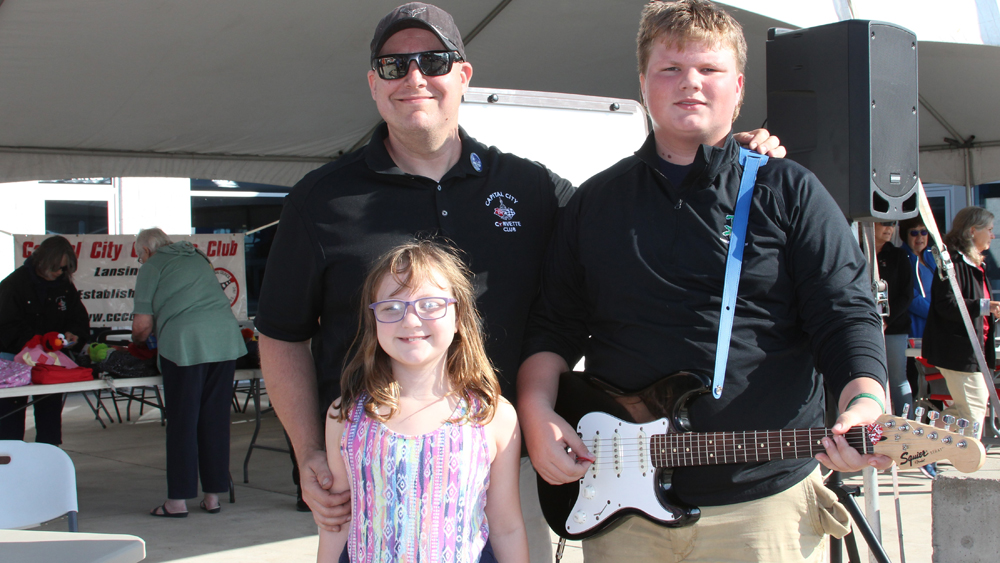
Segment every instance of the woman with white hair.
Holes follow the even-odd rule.
[[[136,280],[132,341],[146,343],[151,334],[156,334],[159,366],[162,373],[167,424],[167,465],[168,499],[149,513],[154,516],[178,518],[187,516],[187,499],[196,497],[199,472],[204,496],[199,507],[213,515],[221,510],[219,494],[229,491],[230,404],[235,360],[246,353],[239,326],[207,256],[186,241],[174,243],[162,230],[155,228],[140,231],[135,240],[141,266]]]
[[[952,222],[952,228],[944,237],[944,242],[951,254],[957,281],[962,293],[962,300],[957,302],[948,281],[935,276],[931,292],[931,305],[923,337],[922,354],[927,361],[938,368],[946,381],[953,404],[943,412],[976,423],[983,423],[987,410],[988,391],[958,307],[958,302],[967,309],[976,332],[977,342],[984,354],[988,366],[995,366],[995,318],[1000,316],[1000,302],[991,300],[991,286],[984,266],[985,258],[983,254],[989,247],[993,238],[994,214],[980,207],[966,207],[958,212]]]

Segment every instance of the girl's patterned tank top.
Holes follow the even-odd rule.
[[[452,418],[437,429],[424,435],[411,436],[395,433],[377,420],[369,417],[363,407],[366,397],[362,396],[355,405],[352,417],[357,420],[347,422],[341,442],[341,452],[352,480],[352,520],[348,541],[348,553],[353,563],[372,562],[477,562],[489,534],[485,510],[489,482],[490,456],[484,426],[467,422],[468,400],[461,399]]]

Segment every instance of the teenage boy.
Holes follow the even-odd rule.
[[[573,428],[554,409],[560,375],[585,354],[587,370],[626,392],[637,392],[678,371],[699,371],[712,377],[730,231],[742,172],[731,128],[743,97],[746,44],[740,26],[731,16],[706,0],[649,3],[642,13],[637,50],[641,90],[654,130],[638,152],[582,184],[559,217],[545,264],[540,298],[530,320],[518,382],[520,423],[534,468],[550,484],[580,480],[594,459]],[[792,161],[772,159],[758,172],[750,210],[730,350],[721,399],[704,394],[691,403],[689,415],[694,431],[772,430],[823,426],[825,408],[824,389],[837,399],[839,415],[817,458],[675,468],[671,488],[681,501],[701,507],[701,519],[691,527],[665,528],[633,515],[606,534],[582,542],[586,561],[813,561],[822,559],[827,533],[840,537],[848,531],[846,513],[820,479],[819,462],[840,472],[891,465],[887,456],[859,454],[842,437],[849,428],[873,422],[882,412],[886,367],[881,328],[861,252],[840,210],[814,175]]]

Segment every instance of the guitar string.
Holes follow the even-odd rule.
[[[657,452],[647,456],[634,452],[617,458],[623,462],[637,462],[654,458],[658,460],[663,459],[668,461],[675,460],[679,462],[683,460],[703,459],[710,460],[720,460],[718,463],[725,463],[721,460],[742,459],[748,461],[754,461],[759,457],[761,462],[776,459],[800,459],[813,456],[819,453],[825,453],[825,449],[819,448],[808,449],[800,448],[797,452],[793,450],[776,450],[758,449],[727,453],[703,452],[701,454],[689,452],[667,452],[663,453]],[[614,464],[615,458],[611,456],[597,455],[597,463],[605,463]]]
[[[766,458],[761,461],[766,461],[770,459],[795,459],[812,457],[816,454],[825,452],[824,448],[818,447],[810,448],[805,446],[797,449],[793,448],[782,449],[768,448],[751,449],[723,453],[703,451],[699,453],[695,452],[681,451],[653,452],[649,455],[639,453],[635,447],[632,451],[618,458],[622,463],[639,462],[649,460],[683,463],[687,460],[717,460],[716,463],[726,463],[729,459],[745,462],[755,461],[759,458]],[[616,459],[610,455],[605,456],[598,453],[596,463],[614,465]]]
[[[769,448],[799,448],[813,446],[823,447],[816,438],[803,437],[794,439],[769,439],[761,437],[748,437],[747,439],[735,438],[688,440],[662,441],[658,446],[681,447],[695,447],[701,449],[728,448],[740,445],[749,446],[760,443]],[[635,443],[652,443],[650,438],[604,438],[596,440],[598,447],[613,448],[616,441],[624,444]],[[864,437],[847,437],[848,444],[856,448],[868,442]],[[596,444],[594,439],[588,439],[583,442],[588,446]]]
[[[767,461],[771,459],[803,459],[825,451],[816,438],[833,435],[827,429],[795,429],[782,431],[755,431],[740,434],[725,433],[721,438],[714,433],[682,434],[655,434],[650,438],[618,438],[623,453],[617,464],[629,467],[660,463],[664,467],[677,467]],[[872,448],[861,428],[848,433],[847,439],[850,446],[859,451]],[[594,465],[599,469],[616,466],[615,458],[600,456]],[[614,451],[615,438],[602,438],[597,440],[597,447]],[[652,451],[651,439],[668,437],[655,447],[659,449],[669,445],[668,451]],[[788,432],[795,432],[794,436],[783,436]],[[584,442],[594,446],[594,439]],[[733,450],[738,444],[746,447]],[[764,444],[754,448],[754,443]]]
[[[613,457],[604,457],[598,452],[598,460],[592,465],[600,469],[617,465],[629,466],[646,464],[650,465],[661,459],[668,466],[680,466],[753,462],[762,456],[771,459],[806,458],[825,451],[815,438],[807,435],[810,431],[805,430],[803,435],[792,437],[781,437],[777,443],[769,442],[766,435],[753,440],[744,439],[740,436],[728,435],[719,439],[706,432],[691,440],[685,440],[682,434],[665,435],[675,439],[669,451],[652,451],[651,438],[618,438],[623,454],[617,463]],[[848,437],[848,444],[856,449],[861,450],[866,438],[859,432],[852,432]],[[598,448],[605,446],[613,452],[615,448],[613,438],[598,439]],[[736,450],[730,449],[739,444],[745,445],[754,443],[766,444],[760,447],[747,447]],[[758,431],[758,433],[775,434],[770,438],[777,438],[778,431]],[[674,451],[674,445],[686,449]],[[639,451],[650,448],[648,455]],[[669,445],[665,442],[657,448]],[[801,452],[811,455],[797,455]],[[694,446],[695,451],[687,450]],[[719,447],[726,451],[719,452]],[[595,441],[589,440],[592,446]],[[719,442],[713,445],[710,441]]]

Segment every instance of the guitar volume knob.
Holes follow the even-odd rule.
[[[583,524],[587,521],[587,516],[585,512],[581,510],[574,513],[573,517],[575,522],[579,524]]]
[[[589,499],[593,499],[596,495],[596,491],[592,485],[589,485],[584,488],[583,494],[584,498]]]

